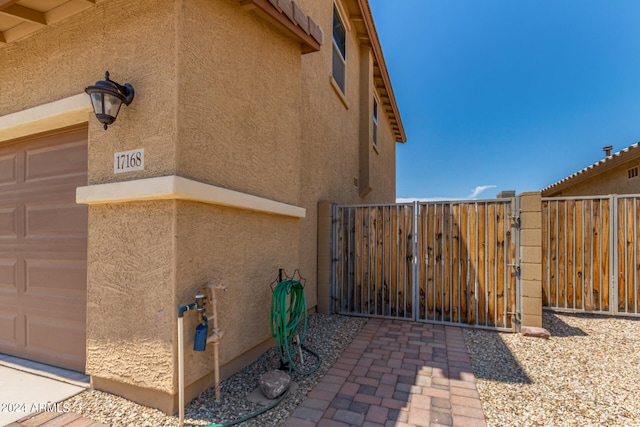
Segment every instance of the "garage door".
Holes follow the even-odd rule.
[[[87,207],[75,204],[75,188],[87,184],[87,128],[83,127],[47,135],[0,144],[0,352],[82,372],[85,368],[86,305]]]

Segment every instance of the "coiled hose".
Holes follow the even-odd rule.
[[[307,325],[307,310],[304,287],[300,281],[294,280],[288,280],[278,283],[273,292],[271,307],[271,335],[277,340],[280,359],[283,365],[288,367],[290,373],[294,371],[303,376],[309,375],[317,371],[321,364],[321,358],[317,353],[303,346]],[[222,423],[210,425],[205,427],[228,427],[251,419],[271,409],[279,404],[290,391],[286,390],[277,400],[255,412],[234,420]],[[313,355],[318,363],[308,371],[304,371],[296,366],[294,362],[294,357],[301,349]],[[293,339],[302,324],[297,342],[293,345]],[[287,297],[289,297],[289,302],[287,305]]]
[[[319,368],[321,359],[318,354],[307,348],[303,344],[307,326],[307,309],[304,288],[301,282],[296,280],[286,280],[278,284],[272,293],[271,316],[271,335],[277,339],[280,359],[284,366],[288,365],[290,374],[292,370],[299,374],[304,376],[312,374]],[[294,357],[301,349],[313,355],[318,363],[308,371],[304,371],[296,366],[294,362]],[[299,328],[302,321],[302,326],[295,346],[293,339]],[[289,304],[286,303],[289,296]]]

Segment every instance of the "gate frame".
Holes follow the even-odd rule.
[[[519,332],[522,318],[521,261],[521,195],[508,198],[483,199],[475,200],[445,200],[429,202],[422,202],[416,201],[408,203],[339,205],[331,202],[331,238],[330,309],[332,313],[363,317],[370,317],[389,318],[401,320],[410,320],[436,324],[494,330],[509,332]],[[515,312],[508,311],[506,301],[505,306],[506,316],[512,315],[510,328],[491,326],[424,319],[419,319],[420,287],[420,263],[419,256],[422,243],[420,237],[420,213],[419,208],[421,204],[437,203],[450,204],[475,204],[489,202],[502,202],[508,206],[504,211],[505,230],[510,229],[514,231],[513,242],[515,249],[513,264],[509,263],[510,259],[505,258],[505,276],[512,274],[515,276],[515,300],[513,304]],[[411,217],[411,246],[412,250],[411,271],[411,279],[409,283],[411,287],[412,309],[410,317],[375,315],[361,313],[343,312],[335,303],[340,300],[338,294],[337,265],[338,259],[338,210],[348,208],[361,208],[384,207],[410,206],[413,210]],[[476,280],[475,304],[477,313],[478,301]],[[505,301],[509,299],[506,280],[505,285]],[[505,256],[510,252],[505,247]]]

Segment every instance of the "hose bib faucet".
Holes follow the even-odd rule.
[[[206,309],[205,305],[206,297],[204,294],[198,294],[195,296],[196,302],[195,302],[198,315],[198,319],[199,323],[196,329],[194,341],[194,351],[205,351],[206,347],[208,332],[208,319],[206,315]]]

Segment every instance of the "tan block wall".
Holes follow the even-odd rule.
[[[541,196],[539,192],[531,192],[520,194],[520,208],[521,230],[520,239],[521,243],[520,254],[521,274],[520,272],[521,292],[522,326],[531,326],[542,327],[542,229]]]

